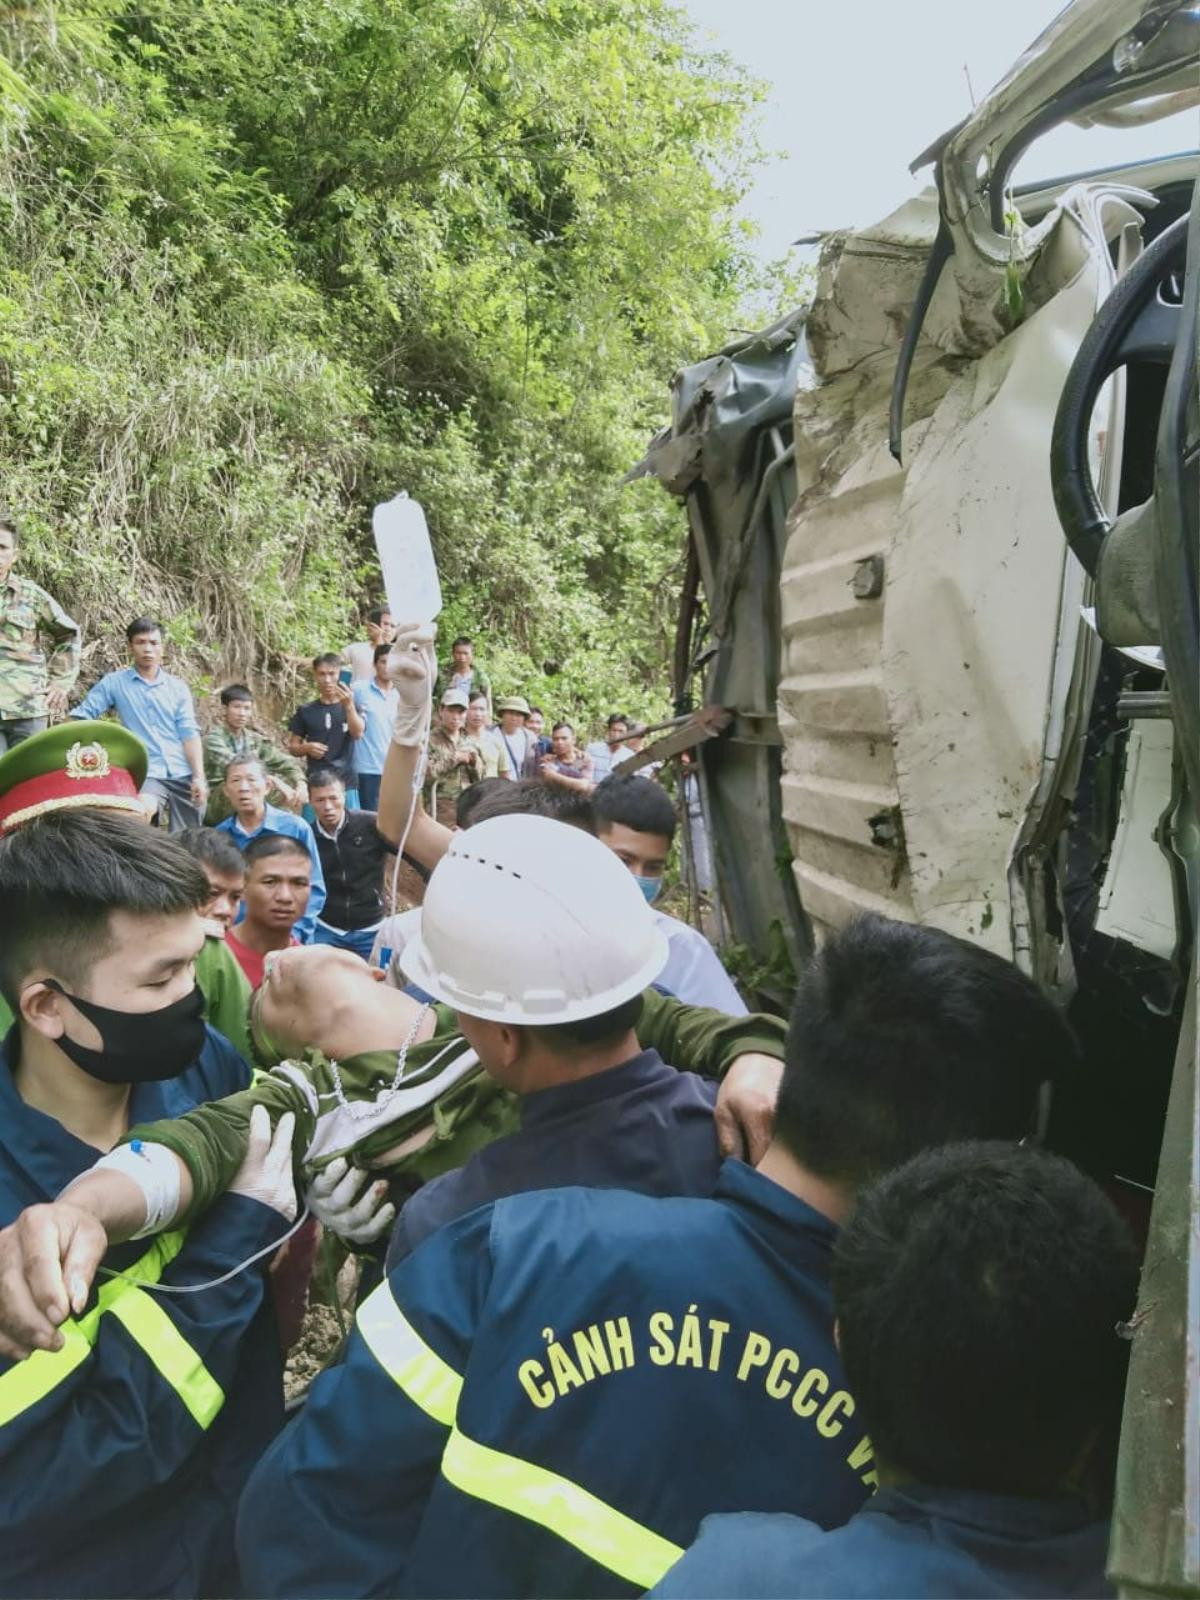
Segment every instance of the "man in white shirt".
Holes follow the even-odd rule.
[[[613,713],[607,718],[605,737],[586,746],[586,753],[592,758],[594,782],[600,783],[614,770],[624,752],[624,740],[629,731],[629,721],[623,714]]]
[[[656,782],[638,773],[625,777],[616,772],[597,787],[592,796],[597,837],[622,860],[637,880],[646,900],[652,904],[658,895],[677,824],[672,800]],[[655,982],[685,1003],[710,1007],[735,1015],[746,1015],[746,1006],[708,940],[698,930],[662,911],[654,913],[669,942],[668,962]]]
[[[350,667],[354,680],[370,680],[374,674],[375,651],[380,644],[391,644],[395,631],[390,610],[386,605],[372,608],[367,614],[365,626],[367,640],[349,644],[343,652],[343,661]]]

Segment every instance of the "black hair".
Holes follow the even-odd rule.
[[[366,620],[370,623],[378,626],[382,621],[385,616],[391,617],[391,609],[389,605],[378,605],[369,609]]]
[[[531,705],[529,715],[533,715],[536,714],[545,717],[544,709],[537,705]]]
[[[294,854],[302,857],[311,864],[311,857],[304,843],[292,836],[264,831],[254,836],[246,846],[243,853],[248,871],[259,860],[287,854]]]
[[[574,735],[575,729],[573,725],[565,721],[559,721],[552,726],[552,735],[560,731],[565,730]]]
[[[344,791],[347,786],[342,775],[335,769],[329,766],[317,767],[308,777],[307,786],[310,792],[316,788],[326,787],[332,784],[339,784]]]
[[[536,779],[509,780],[499,779],[484,782],[472,787],[487,789],[469,812],[469,822],[460,826],[473,825],[497,816],[514,815],[538,815],[578,827],[590,833],[596,833],[596,824],[590,796],[578,791],[549,786]]]
[[[247,701],[253,701],[253,695],[249,687],[241,683],[232,683],[223,688],[219,697],[221,705],[226,706],[234,702]]]
[[[629,726],[629,720],[626,715],[619,713],[611,713],[606,720],[606,727],[611,730],[613,726],[619,723]]]
[[[833,933],[801,973],[787,1038],[785,1065],[776,1111],[776,1136],[808,1170],[831,1181],[858,1186],[927,1148],[965,1139],[1022,1138],[1034,1130],[1041,1086],[1069,1073],[1077,1061],[1077,1043],[1062,1014],[1030,979],[1001,957],[939,930],[868,915]]]
[[[602,835],[609,825],[621,825],[640,833],[657,835],[672,840],[676,829],[676,813],[671,799],[658,783],[640,774],[624,775],[617,773],[606,778],[596,787],[591,797],[595,813],[597,832]]]
[[[469,637],[464,635],[460,635],[453,640],[452,649],[462,646],[473,646],[473,640]]]
[[[263,762],[257,757],[249,755],[234,756],[225,765],[223,771],[223,780],[227,780],[230,772],[236,768],[251,766],[255,766],[266,781],[267,775]]]
[[[221,873],[245,876],[245,863],[241,852],[227,832],[213,828],[199,826],[182,829],[171,837],[195,860]]]
[[[1125,1224],[1102,1192],[1067,1160],[1038,1148],[967,1142],[924,1152],[862,1193],[834,1251],[833,1284],[841,1357],[865,1427],[883,1464],[930,1485],[1029,1496],[1061,1489],[1093,1439],[1108,1442],[1119,1418],[1127,1347],[1118,1330],[1135,1308],[1138,1263]]]
[[[584,1049],[600,1048],[617,1042],[637,1024],[642,1012],[643,997],[640,993],[611,1010],[573,1022],[546,1026],[532,1026],[527,1029],[547,1048],[556,1053],[574,1054]]]
[[[161,623],[153,617],[146,615],[142,615],[133,619],[126,628],[127,643],[131,643],[135,637],[156,632],[163,636],[163,629]]]
[[[83,987],[93,964],[107,949],[110,916],[115,910],[143,916],[164,915],[196,910],[208,901],[211,891],[200,865],[170,837],[150,829],[131,817],[82,809],[50,813],[25,824],[0,840],[0,990],[16,1012],[23,983],[32,969],[45,965],[74,991]]]
[[[475,814],[481,803],[492,793],[496,793],[498,797],[501,786],[505,789],[511,789],[515,786],[509,779],[497,776],[481,779],[460,791],[455,803],[455,817],[457,826],[464,830],[478,819]],[[492,814],[508,814],[503,811]]]
[[[382,658],[386,657],[390,654],[393,647],[389,644],[380,642],[373,651],[373,663],[377,663]]]
[[[480,699],[487,701],[488,697],[487,692],[481,689],[477,689],[472,691],[468,696],[468,705],[473,702]]]
[[[340,668],[342,664],[340,656],[332,652],[325,652],[314,657],[311,668],[315,671],[318,667],[333,665]]]

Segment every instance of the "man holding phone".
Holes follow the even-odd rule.
[[[363,736],[367,724],[350,684],[350,668],[342,668],[339,656],[331,652],[315,657],[312,666],[318,698],[298,707],[290,720],[288,746],[292,755],[306,758],[308,778],[319,768],[332,769],[344,782],[349,809],[358,809],[359,803],[354,776],[354,742]]]

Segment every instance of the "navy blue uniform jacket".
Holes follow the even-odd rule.
[[[1077,1496],[1022,1497],[908,1484],[901,1488],[885,1488],[843,1528],[828,1532],[797,1517],[744,1514],[707,1519],[696,1543],[653,1593],[662,1600],[710,1600],[879,1600],[917,1596],[932,1600],[1053,1600],[1110,1595],[1104,1575],[1109,1529]]]
[[[186,1296],[159,1295],[125,1281],[99,1275],[85,1313],[64,1325],[65,1348],[14,1364],[0,1358],[0,1594],[7,1596],[196,1596],[234,1593],[231,1526],[241,1486],[282,1417],[281,1362],[273,1313],[265,1303],[263,1270],[251,1268],[221,1287]],[[189,1230],[115,1247],[104,1264],[148,1281],[178,1284],[214,1279],[280,1235],[286,1225],[277,1213],[251,1199],[227,1195]],[[26,1205],[48,1201],[97,1159],[97,1151],[21,1100],[14,1087],[11,1060],[20,1036],[14,1027],[0,1049],[0,1225],[8,1225]],[[197,1063],[173,1080],[136,1086],[130,1104],[134,1123],[178,1114],[248,1086],[250,1070],[223,1036],[210,1029]]]
[[[656,1051],[646,1050],[620,1065],[582,1079],[520,1097],[521,1129],[477,1151],[462,1167],[429,1180],[402,1207],[387,1254],[388,1270],[440,1227],[487,1203],[518,1193],[570,1185],[622,1188],[649,1195],[711,1197],[721,1163],[713,1115],[718,1085],[691,1073],[677,1071],[664,1063]]]
[[[318,1377],[303,1415],[280,1435],[250,1480],[240,1511],[238,1548],[248,1592],[274,1596],[584,1596],[636,1594],[657,1582],[692,1540],[705,1513],[734,1509],[792,1510],[834,1527],[857,1510],[874,1481],[871,1452],[844,1384],[832,1336],[829,1270],[835,1228],[828,1220],[750,1168],[732,1160],[723,1165],[714,1199],[656,1199],[615,1190],[562,1189],[504,1199],[444,1228],[413,1252],[360,1308],[344,1366]]]

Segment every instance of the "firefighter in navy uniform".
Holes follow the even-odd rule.
[[[76,1291],[70,1318],[27,1361],[0,1363],[0,1594],[28,1596],[188,1596],[235,1593],[231,1525],[240,1487],[282,1419],[281,1358],[273,1314],[265,1302],[263,1267],[238,1273],[222,1285],[175,1296],[156,1291],[219,1279],[285,1233],[292,1194],[289,1151],[292,1119],[283,1118],[274,1141],[264,1111],[233,1189],[195,1227],[116,1247],[90,1295]],[[176,1115],[247,1086],[250,1070],[225,1039],[206,1026],[193,966],[206,934],[197,910],[210,895],[202,869],[177,844],[132,819],[73,804],[55,810],[53,797],[78,798],[80,781],[63,767],[57,790],[49,773],[40,779],[39,814],[0,840],[0,985],[17,1018],[0,1049],[0,1226],[55,1196],[123,1138],[133,1119]],[[171,1208],[171,1168],[162,1167],[158,1210]],[[128,1145],[106,1160],[131,1163],[152,1159]],[[100,763],[100,747],[74,754],[81,771]],[[145,1231],[157,1221],[146,1206]]]
[[[862,1183],[926,1146],[961,1137],[1023,1138],[1035,1121],[1040,1086],[1071,1046],[1056,1010],[1007,962],[934,931],[869,918],[830,940],[804,973],[792,1024],[773,1141],[758,1169],[727,1160],[712,1198],[663,1198],[581,1187],[512,1196],[465,1214],[421,1243],[361,1306],[344,1365],[318,1378],[302,1416],[279,1436],[249,1481],[239,1515],[239,1556],[247,1589],[258,1595],[592,1596],[636,1594],[658,1582],[714,1510],[793,1511],[825,1529],[844,1524],[876,1485],[872,1449],[845,1383],[832,1331],[830,1264],[837,1227]],[[619,1057],[652,942],[652,915],[621,863],[596,842],[626,891],[604,985],[586,987],[567,911],[549,904],[526,943],[489,937],[485,924],[464,926],[462,896],[443,907],[434,870],[418,936],[403,953],[406,976],[457,1010],[461,1028],[490,1073],[513,1084],[545,1048],[584,1062],[607,1050]],[[460,853],[493,878],[501,868],[471,831]]]

